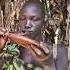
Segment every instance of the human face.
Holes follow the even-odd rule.
[[[35,38],[36,35],[40,35],[39,34],[44,23],[43,24],[43,19],[44,19],[41,14],[40,11],[41,10],[38,10],[35,6],[31,6],[31,7],[24,8],[24,10],[21,10],[19,18],[20,21],[19,22],[21,31],[25,33],[23,34],[29,35],[33,35]]]
[[[58,14],[54,14],[53,16],[54,24],[58,26],[60,25],[60,15]]]

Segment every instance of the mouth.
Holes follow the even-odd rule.
[[[33,32],[34,31],[28,30],[22,30],[23,34],[26,35],[27,35]]]

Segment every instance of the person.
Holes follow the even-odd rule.
[[[36,66],[40,66],[40,65],[44,67],[44,70],[47,70],[47,65],[49,69],[50,70],[54,70],[53,61],[52,56],[49,56],[51,57],[47,59],[49,60],[45,59],[43,61],[43,59],[39,60],[40,57],[41,59],[41,57],[40,53],[41,54],[37,48],[32,49],[34,48],[31,49],[29,45],[28,49],[26,46],[26,49],[22,41],[24,40],[25,39],[29,40],[29,41],[34,42],[30,40],[38,41],[36,42],[38,42],[40,47],[42,46],[43,51],[46,51],[44,53],[50,54],[48,53],[51,52],[47,49],[48,47],[51,51],[52,45],[51,43],[47,43],[47,42],[43,40],[41,30],[43,27],[44,25],[45,27],[45,21],[44,20],[45,16],[45,12],[43,4],[39,1],[37,0],[31,0],[27,1],[24,5],[24,7],[23,5],[20,11],[19,20],[20,34],[15,34],[17,33],[13,34],[15,33],[5,32],[1,31],[4,33],[0,33],[0,35],[6,36],[8,38],[14,42],[22,46],[24,46],[24,49],[21,48],[20,50],[21,52],[21,59],[23,59],[25,63],[31,63]],[[33,55],[38,54],[40,55],[39,56],[37,59],[36,56]],[[47,55],[44,57],[42,58],[45,58]],[[19,40],[22,39],[23,39],[23,40]],[[36,51],[34,50],[36,49]],[[42,51],[41,49],[40,51]],[[30,39],[27,39],[28,38]],[[35,51],[35,54],[34,52]]]
[[[68,50],[67,50],[66,44],[64,42],[65,41],[65,36],[66,34],[65,34],[66,31],[65,32],[64,23],[63,23],[63,14],[62,14],[62,11],[56,8],[56,9],[53,10],[53,12],[52,12],[52,17],[54,21],[54,24],[56,28],[54,29],[55,30],[55,35],[59,37],[57,39],[59,40],[57,41],[57,50],[56,53],[54,53],[54,55],[57,53],[56,57],[54,58],[54,63],[55,63],[56,70],[67,70],[68,69],[68,55],[67,54],[68,54]],[[59,33],[56,33],[56,31]],[[58,30],[58,31],[57,31]],[[58,34],[58,35],[57,34]]]

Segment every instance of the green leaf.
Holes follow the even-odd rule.
[[[13,64],[16,70],[21,70],[21,69],[18,64],[14,61],[13,60]]]
[[[10,44],[12,45],[7,45],[7,51],[10,55],[11,54],[15,56],[19,56],[20,54],[20,52],[17,45],[15,44]]]

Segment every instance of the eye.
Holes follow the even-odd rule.
[[[41,19],[39,18],[34,16],[30,18],[32,21],[37,21]]]
[[[33,21],[37,21],[41,19],[36,17],[35,17],[34,16]]]
[[[19,20],[22,21],[26,20],[26,18],[24,17],[21,18],[20,16]]]

